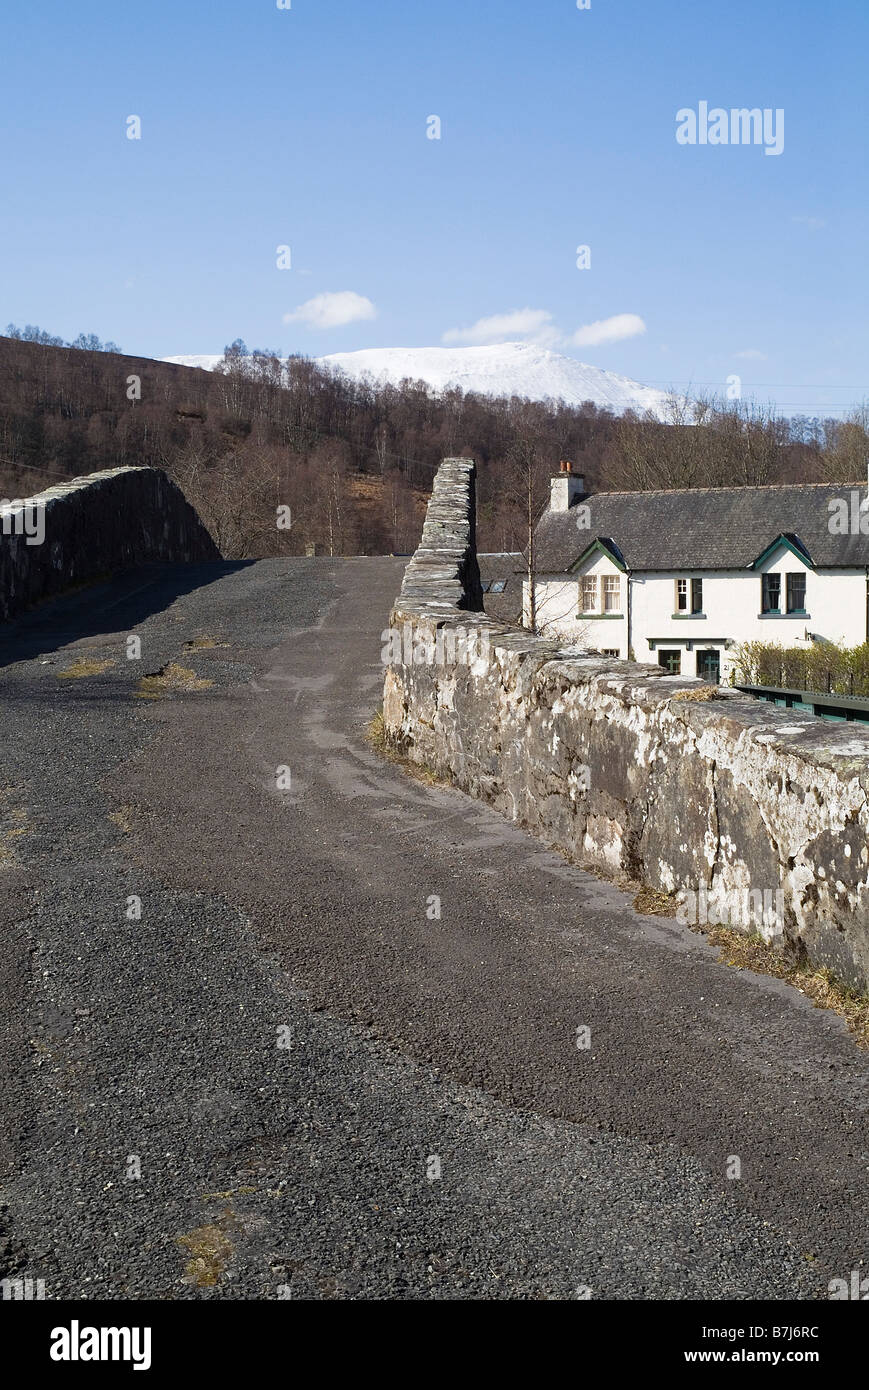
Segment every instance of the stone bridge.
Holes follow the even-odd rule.
[[[95,582],[43,601],[0,626],[0,694],[4,730],[0,784],[0,1277],[42,1280],[46,1298],[686,1298],[821,1298],[865,1258],[866,1058],[841,1018],[783,981],[727,967],[707,940],[673,918],[640,915],[630,894],[564,857],[477,797],[409,771],[368,737],[384,684],[383,637],[405,568],[393,558],[276,559],[240,564],[183,552],[100,559],[99,528],[83,518]],[[473,598],[473,560],[466,553],[441,566],[445,605]],[[431,601],[411,593],[427,562],[421,553],[405,578],[403,605]]]

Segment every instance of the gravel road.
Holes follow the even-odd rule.
[[[839,1020],[782,983],[722,966],[703,939],[672,920],[639,916],[621,891],[571,866],[476,801],[410,777],[365,742],[382,683],[381,638],[404,561],[365,558],[148,568],[42,607],[0,636],[0,1272],[43,1279],[46,1298],[396,1298],[817,1299],[866,1258],[867,1062]],[[141,638],[141,659],[127,657],[129,637]],[[577,1047],[577,1029],[590,1028],[590,1048]]]

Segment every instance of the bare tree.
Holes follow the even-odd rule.
[[[865,402],[852,411],[841,421],[827,421],[825,431],[826,449],[823,456],[823,465],[826,478],[832,482],[866,482],[869,468],[869,402]]]
[[[526,624],[532,631],[537,628],[535,529],[540,516],[548,501],[549,474],[551,470],[542,452],[539,432],[530,410],[520,406],[514,425],[513,436],[508,448],[506,466],[508,495],[523,516],[526,543],[525,558],[528,592]]]

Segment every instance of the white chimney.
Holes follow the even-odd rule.
[[[585,484],[583,475],[573,474],[571,461],[561,460],[559,473],[551,478],[550,489],[550,510],[554,512],[566,512],[578,501],[585,496]]]

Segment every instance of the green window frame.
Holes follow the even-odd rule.
[[[720,683],[720,671],[721,667],[720,652],[717,648],[697,649],[695,667],[697,676],[709,682]]]
[[[781,613],[781,575],[776,573],[769,573],[761,575],[761,613]]]
[[[789,572],[786,576],[786,600],[788,613],[804,613],[806,609],[806,576],[804,572]]]

